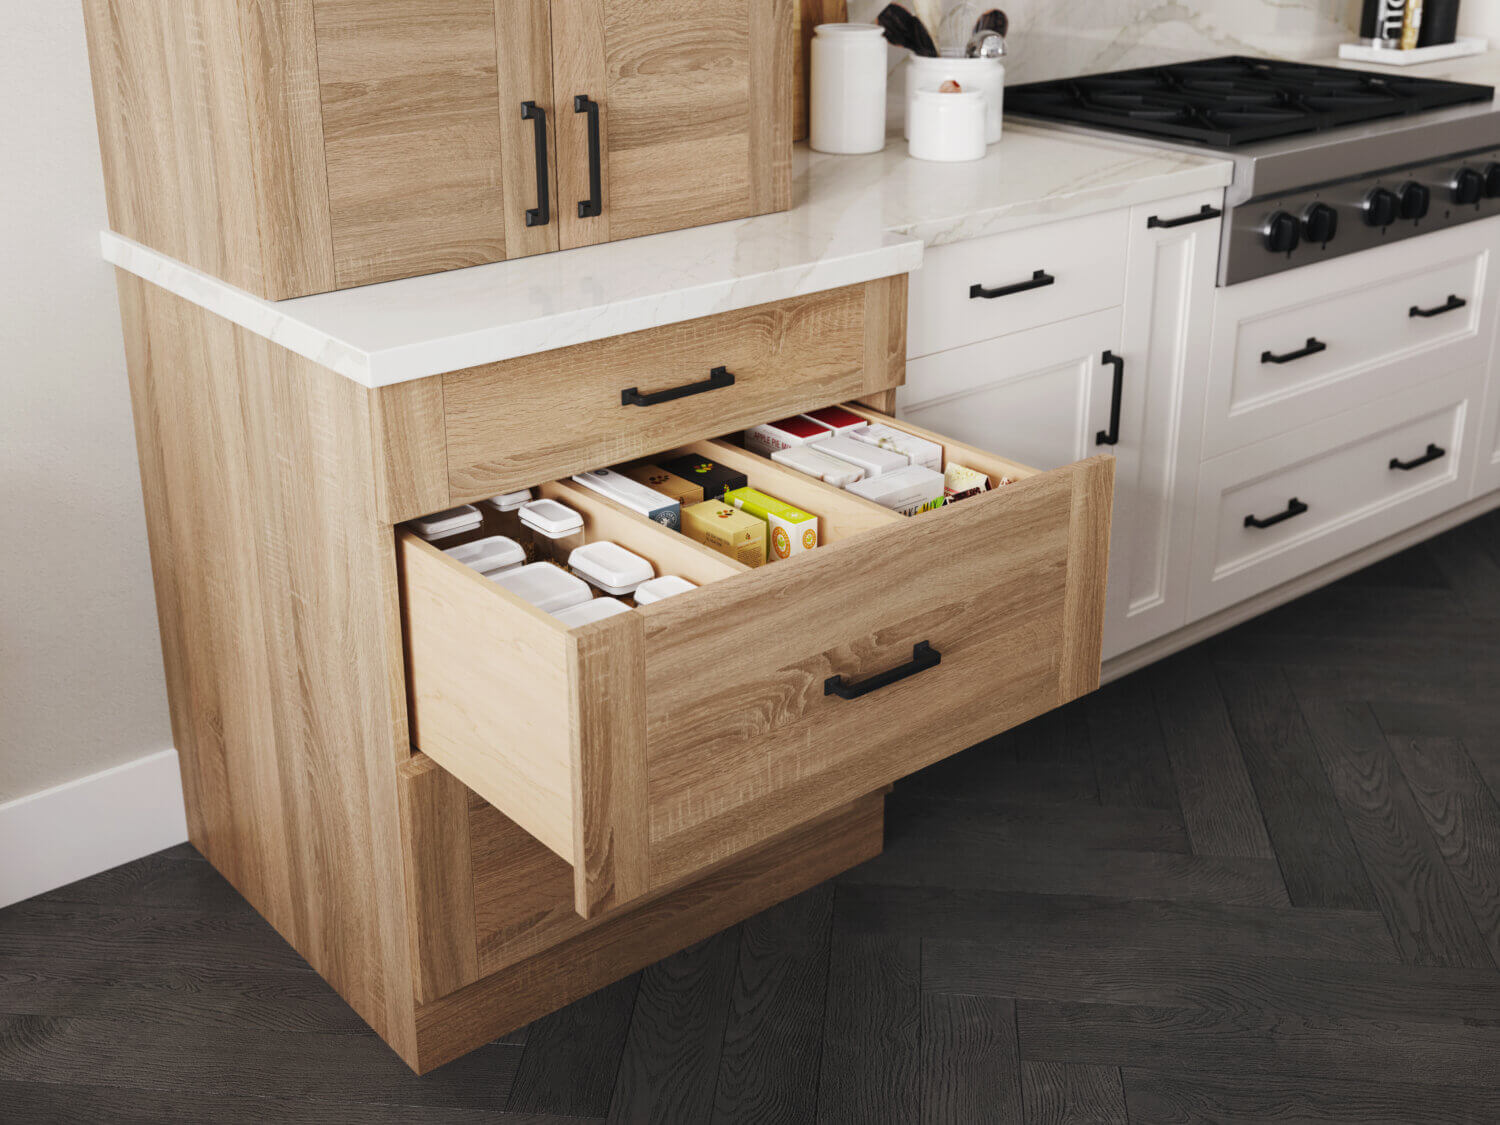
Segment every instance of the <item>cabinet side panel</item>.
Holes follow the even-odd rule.
[[[217,0],[85,0],[84,8],[111,227],[119,233],[245,289],[270,296],[263,263],[238,8]]]
[[[494,0],[416,0],[375,4],[365,0],[316,0],[316,33],[333,246],[338,286],[347,287],[496,261],[506,257]]]
[[[473,877],[470,848],[469,791],[454,777],[426,758],[416,757],[401,768],[400,797],[408,908],[412,922],[412,943],[418,999],[433,1000],[475,980],[479,977]]]
[[[750,95],[750,205],[752,213],[761,214],[786,210],[791,206],[792,168],[792,138],[794,126],[794,9],[801,0],[764,0],[749,5]]]
[[[412,1059],[413,1000],[397,800],[397,764],[406,754],[392,734],[405,728],[404,700],[393,689],[392,662],[400,662],[395,561],[390,532],[377,517],[368,391],[127,274],[118,274],[170,699],[194,844],[403,1057]]]

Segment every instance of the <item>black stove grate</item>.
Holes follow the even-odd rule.
[[[1424,112],[1455,105],[1493,100],[1494,87],[1235,56],[1023,85],[1006,90],[1006,111],[1032,117],[1220,148],[1232,148],[1258,141]]]

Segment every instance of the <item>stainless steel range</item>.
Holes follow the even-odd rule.
[[[1222,58],[1018,86],[1007,91],[1007,112],[1081,129],[1131,134],[1168,147],[1215,151],[1235,163],[1219,269],[1219,284],[1230,285],[1500,214],[1500,110],[1493,87],[1233,56]]]

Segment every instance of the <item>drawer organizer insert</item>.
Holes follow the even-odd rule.
[[[573,630],[403,529],[397,531],[413,744],[573,867],[576,909],[586,918],[694,877],[750,848],[1093,689],[1098,683],[1113,476],[1113,459],[1097,458],[1044,473],[850,404],[848,409],[942,444],[946,458],[989,475],[992,491],[908,518],[724,441],[699,442],[660,456],[696,452],[747,474],[751,485],[820,517],[820,547],[752,570],[571,482],[543,483],[536,491],[583,513],[583,532],[556,545],[558,556],[585,541],[612,540],[700,588]]]

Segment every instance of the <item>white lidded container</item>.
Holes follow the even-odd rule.
[[[583,604],[594,599],[588,583],[551,563],[538,562],[488,576],[492,581],[548,613],[553,613]]]
[[[501,571],[513,569],[523,564],[526,559],[525,549],[514,540],[506,536],[496,535],[447,548],[444,553],[487,576]]]
[[[498,495],[482,501],[482,505],[497,512],[506,513],[516,511],[533,499],[531,489],[524,489],[514,492]]]
[[[411,525],[418,535],[430,542],[444,539],[476,529],[482,524],[482,515],[479,509],[472,505],[464,505],[412,520]]]
[[[607,594],[618,596],[630,595],[639,586],[655,576],[654,568],[648,560],[612,542],[597,541],[578,548],[571,552],[568,563],[572,571]]]
[[[643,583],[635,590],[634,598],[638,606],[647,605],[696,589],[697,585],[677,575],[665,575]]]
[[[910,465],[904,468],[851,485],[848,491],[908,516],[944,505],[946,501],[944,474],[918,466]]]
[[[518,509],[521,522],[533,531],[549,539],[560,539],[583,530],[583,518],[580,513],[554,500],[543,499],[525,503]]]
[[[1005,69],[1001,60],[994,58],[970,58],[957,54],[945,54],[939,58],[913,56],[908,60],[905,80],[907,105],[916,90],[939,90],[943,83],[950,80],[958,83],[962,91],[982,93],[985,101],[985,141],[987,145],[999,142],[1002,136]],[[909,141],[912,135],[909,111],[903,133]]]
[[[850,463],[826,453],[819,452],[814,446],[804,446],[775,451],[771,454],[772,460],[840,488],[846,488],[851,484],[865,478],[864,471]]]
[[[943,93],[933,90],[917,89],[906,99],[910,135],[907,148],[912,158],[938,162],[966,162],[982,159],[986,153],[985,132],[986,105],[983,94],[976,92]]]
[[[857,441],[851,437],[835,436],[813,444],[810,448],[849,463],[862,470],[866,479],[877,477],[884,473],[908,467],[910,463],[908,458],[900,453]]]
[[[581,627],[614,616],[630,613],[630,607],[612,597],[598,597],[586,603],[556,612],[554,616],[561,622],[571,628]]]
[[[810,49],[809,141],[815,151],[840,154],[874,153],[884,149],[886,132],[887,44],[882,27],[870,23],[830,23],[816,26]]]

